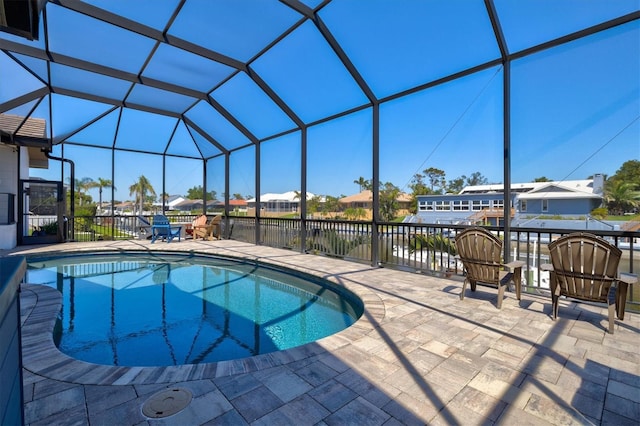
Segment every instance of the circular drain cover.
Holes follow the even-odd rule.
[[[182,410],[191,402],[192,394],[188,389],[174,387],[163,390],[153,395],[143,404],[142,411],[145,416],[151,418],[162,418],[170,416],[177,413]]]

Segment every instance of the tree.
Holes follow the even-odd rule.
[[[198,185],[191,188],[187,190],[186,198],[192,200],[204,199],[204,189],[202,185]],[[217,195],[217,191],[208,191],[207,194],[207,200],[215,200]]]
[[[424,182],[424,175],[418,173],[413,176],[409,187],[412,191],[411,196],[411,206],[410,210],[413,214],[417,214],[417,195],[425,195],[431,193],[431,191]]]
[[[325,202],[323,206],[322,211],[324,214],[333,213],[340,211],[340,205],[339,198],[328,195],[325,198]]]
[[[551,182],[551,180],[544,176],[533,179],[533,182]]]
[[[463,174],[463,176],[453,179],[448,182],[447,188],[447,192],[452,193],[459,193],[463,189],[465,185],[465,180],[466,178]]]
[[[426,177],[427,177],[431,186],[431,193],[442,193],[446,186],[446,182],[445,178],[446,174],[443,170],[431,167],[422,171]],[[440,190],[436,192],[435,187],[439,187]]]
[[[633,183],[624,181],[619,179],[609,179],[605,182],[604,195],[604,199],[611,214],[620,215],[624,214],[626,211],[640,206],[640,191],[634,190],[637,188]]]
[[[361,176],[356,180],[353,182],[359,186],[359,192],[361,192],[364,190],[371,189],[371,185],[370,181]]]
[[[473,173],[468,177],[464,176],[464,175],[461,177],[465,178],[467,186],[471,186],[484,185],[488,184],[488,182],[487,178],[482,175],[479,171],[477,171]]]
[[[85,202],[89,203],[93,200],[87,193],[89,189],[93,187],[93,178],[85,177],[81,179],[75,178],[74,182],[77,195],[77,205],[82,206]]]
[[[363,208],[359,207],[360,208],[354,208],[350,207],[345,209],[344,214],[345,218],[348,220],[358,220],[358,219],[366,217],[366,212]]]
[[[134,205],[139,203],[139,214],[142,214],[144,207],[144,203],[148,196],[151,195],[156,196],[156,193],[148,179],[142,174],[137,181],[129,187],[130,195],[135,195]],[[135,206],[134,208],[134,214],[135,212]]]
[[[319,211],[321,203],[322,197],[319,195],[315,195],[308,200],[307,201],[307,214],[312,214]]]
[[[425,176],[419,173],[418,173],[413,176],[410,185],[409,183],[409,188],[411,189],[413,194],[418,195],[425,195],[430,193],[431,191],[424,181]]]
[[[388,222],[393,220],[396,216],[397,211],[399,207],[399,203],[397,201],[398,196],[400,193],[400,189],[391,183],[386,181],[382,186],[379,192],[379,209],[382,220]]]
[[[611,178],[625,182],[630,183],[636,186],[636,188],[640,187],[640,160],[629,160],[624,162],[621,166]]]
[[[233,195],[233,199],[238,200],[244,200],[245,198],[239,193],[234,193]],[[215,191],[211,191],[214,192],[215,194]]]
[[[99,190],[99,200],[98,209],[102,209],[102,196],[103,188],[108,188],[113,187],[111,188],[116,189],[111,180],[110,179],[98,178],[97,182],[96,180],[91,182],[91,187],[97,187]]]

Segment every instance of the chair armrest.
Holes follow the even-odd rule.
[[[624,273],[620,273],[617,279],[619,281],[629,284],[636,284],[638,281],[638,277],[636,274]]]
[[[540,270],[545,271],[550,271],[550,272],[554,270],[553,265],[551,264],[546,263],[544,264],[540,264]]]
[[[503,265],[511,270],[514,270],[520,268],[522,268],[526,263],[523,261],[514,261],[510,262]]]

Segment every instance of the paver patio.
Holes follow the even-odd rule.
[[[166,250],[191,251],[256,259],[321,276],[360,295],[365,303],[365,313],[353,326],[335,335],[301,347],[245,359],[198,365],[145,368],[97,366],[74,360],[57,351],[50,336],[60,301],[59,292],[47,287],[23,285],[22,299],[25,422],[30,425],[73,424],[110,425],[168,424],[177,425],[224,424],[238,425],[311,424],[343,425],[442,424],[594,424],[638,425],[640,416],[640,315],[627,312],[624,322],[616,321],[615,335],[606,333],[606,308],[562,300],[559,321],[552,321],[550,296],[524,293],[520,302],[508,291],[501,310],[495,309],[497,291],[484,287],[460,300],[461,282],[360,264],[228,240],[210,242],[191,240],[151,245],[146,241],[69,243],[45,247],[19,247],[10,254],[28,254],[47,251],[124,250]],[[156,392],[174,386],[190,389],[193,399],[185,409],[172,416],[158,419],[144,417],[141,406]]]

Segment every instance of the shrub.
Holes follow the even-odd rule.
[[[597,219],[602,220],[606,218],[608,214],[608,211],[606,207],[601,207],[593,210],[590,213],[591,216]]]

